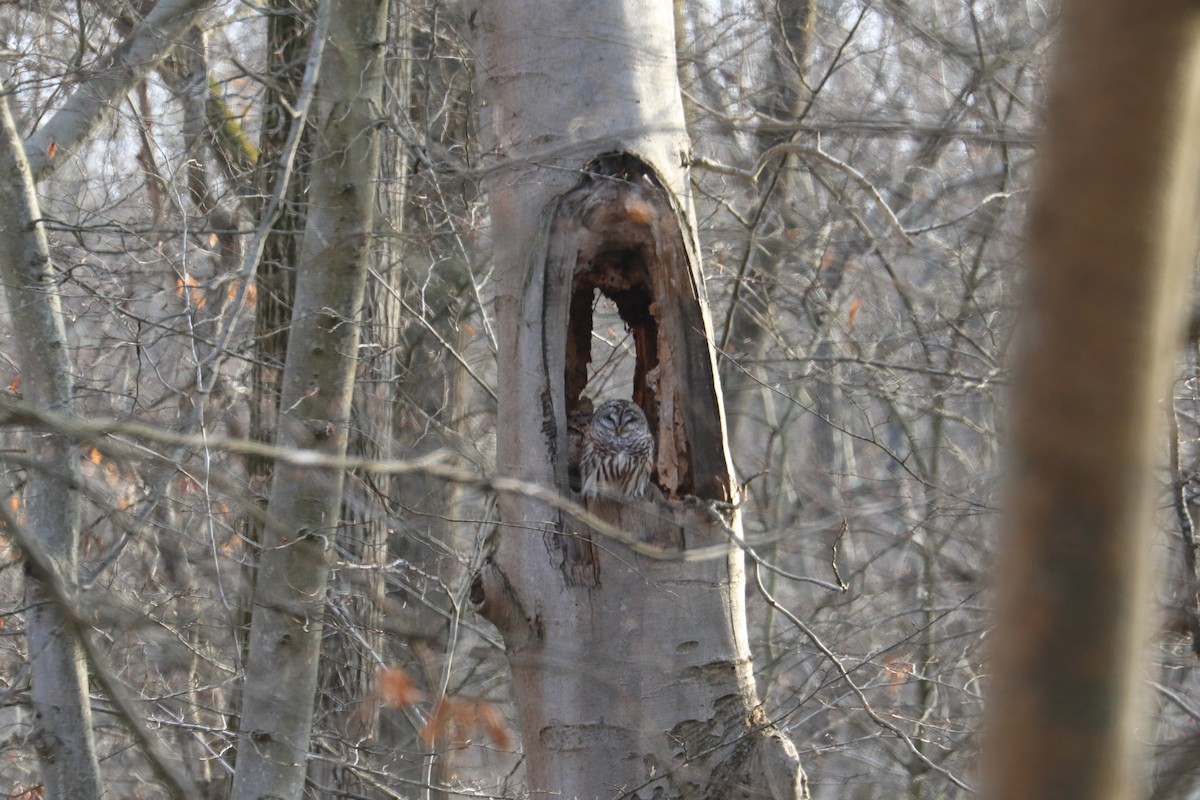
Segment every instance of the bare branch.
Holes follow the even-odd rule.
[[[213,2],[213,0],[160,0],[135,31],[102,61],[97,74],[85,81],[46,124],[26,140],[25,148],[35,182],[39,182],[65,163],[112,112],[120,100],[166,57],[187,30]]]

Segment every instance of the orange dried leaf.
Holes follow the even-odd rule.
[[[453,749],[465,749],[470,743],[470,738],[476,727],[475,703],[451,699],[447,701],[450,711],[450,731],[453,735],[450,744]]]
[[[205,302],[203,291],[199,286],[195,279],[190,276],[185,276],[181,278],[177,278],[177,284],[176,295],[184,298],[186,290],[189,301],[199,310],[204,308]]]
[[[410,675],[403,669],[396,667],[385,667],[379,669],[377,673],[377,682],[378,690],[381,701],[386,707],[395,708],[405,708],[410,707],[423,698],[422,693],[414,684]]]
[[[244,301],[248,304],[255,304],[257,292],[255,283],[251,283],[246,286],[244,294]],[[241,285],[241,281],[234,281],[229,284],[226,297],[230,300],[235,300],[238,294]]]
[[[505,750],[511,749],[511,735],[496,704],[486,701],[477,701],[476,706],[476,714],[478,723],[498,749]]]
[[[98,465],[103,461],[103,457],[98,448],[92,447],[88,453],[88,457],[91,462]]]
[[[11,381],[8,387],[8,391],[13,392],[17,392],[20,386],[21,378],[19,374]]]
[[[448,725],[450,718],[449,702],[445,699],[441,699],[435,705],[426,724],[420,733],[420,741],[426,749],[432,748],[435,743]]]
[[[890,693],[896,693],[908,682],[908,678],[914,673],[914,667],[911,661],[898,657],[890,657],[884,660],[885,679],[887,683],[886,690]]]
[[[856,297],[851,303],[848,311],[847,320],[848,327],[853,327],[855,318],[861,307],[861,299]]]
[[[47,156],[50,160],[54,159],[56,155],[58,147],[55,141],[50,141],[47,146],[46,150]]]

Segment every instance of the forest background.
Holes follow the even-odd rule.
[[[377,152],[366,268],[344,471],[287,453],[331,438],[323,429],[277,435],[279,395],[305,241],[326,133],[313,122],[324,37],[343,20],[318,0],[272,0],[268,3],[107,0],[16,2],[0,5],[3,72],[12,135],[28,152],[50,268],[36,294],[61,303],[62,348],[14,312],[0,322],[5,536],[0,562],[0,793],[35,799],[51,780],[38,762],[54,749],[35,721],[34,655],[65,645],[91,677],[82,681],[96,778],[111,797],[228,796],[249,683],[301,704],[275,667],[250,669],[248,649],[259,548],[274,524],[268,506],[276,461],[301,460],[337,505],[338,523],[320,537],[330,556],[313,716],[306,792],[318,797],[519,796],[526,767],[501,636],[473,607],[472,582],[503,530],[496,513],[497,307],[483,140],[474,10],[456,3],[392,2],[387,8],[371,130]],[[676,3],[675,46],[691,151],[690,186],[748,558],[757,568],[745,594],[755,677],[764,715],[793,741],[815,798],[961,797],[977,782],[1003,427],[1039,106],[1045,95],[1054,17],[1043,5],[1015,0],[897,0]],[[1188,347],[1173,385],[1170,442],[1161,455],[1149,727],[1152,790],[1161,798],[1195,791],[1200,688],[1193,666],[1198,632],[1193,534],[1200,404],[1195,348]],[[588,387],[592,398],[630,396],[634,344],[614,305],[597,299]],[[43,554],[19,532],[77,502],[77,538]],[[36,490],[37,475],[51,475],[71,499],[57,505]],[[156,54],[140,75],[126,68],[141,42]],[[63,114],[86,111],[103,107],[84,131]],[[58,612],[37,639],[30,620]],[[74,384],[54,400],[55,370]]]

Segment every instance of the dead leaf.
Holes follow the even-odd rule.
[[[512,743],[510,732],[497,706],[493,703],[481,700],[474,704],[478,723],[498,749],[510,751]]]
[[[861,299],[856,297],[852,301],[849,308],[847,316],[847,323],[849,328],[853,328],[854,324],[855,318],[861,307]]]
[[[448,701],[444,698],[436,703],[427,722],[421,731],[419,737],[422,745],[427,749],[431,749],[443,733],[448,724],[450,717],[450,711]]]
[[[410,675],[403,669],[396,667],[385,667],[378,670],[376,679],[380,700],[386,707],[395,708],[406,708],[410,707],[423,698],[423,694],[414,684]]]

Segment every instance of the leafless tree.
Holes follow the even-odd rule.
[[[360,143],[379,137],[380,167],[352,183],[374,199],[362,300],[333,335],[359,330],[350,412],[334,428],[348,448],[279,412],[309,414],[305,385],[280,402],[285,360],[313,298],[298,296],[322,213],[330,150],[314,70],[339,52],[337,38],[318,34],[328,2],[20,1],[0,4],[5,97],[31,166],[26,225],[6,228],[19,253],[44,232],[46,281],[35,293],[5,272],[5,297],[62,321],[62,359],[29,355],[52,340],[12,313],[0,319],[0,439],[6,521],[0,557],[0,786],[29,799],[77,777],[116,797],[229,796],[268,700],[294,700],[307,740],[284,769],[290,797],[510,796],[570,779],[582,794],[636,792],[638,765],[569,748],[574,736],[641,754],[659,779],[744,784],[763,743],[794,742],[813,797],[964,797],[976,791],[1000,493],[1010,347],[1024,262],[1042,263],[1028,226],[1035,156],[1055,154],[1055,126],[1035,151],[1057,18],[1047,7],[1014,1],[642,3],[621,21],[614,3],[557,25],[558,5],[523,22],[527,3],[391,2],[389,30],[375,39],[383,84]],[[1162,495],[1151,557],[1167,566],[1155,584],[1166,621],[1150,629],[1152,722],[1142,729],[1157,798],[1194,794],[1197,609],[1197,369],[1190,353],[1175,388],[1175,447],[1158,449]],[[316,687],[281,691],[246,644],[255,591],[287,590],[267,577],[288,523],[282,490],[305,487],[327,513],[328,582],[306,607],[322,633],[301,630]],[[577,501],[570,444],[592,407],[611,396],[634,399],[649,413],[659,446],[652,496],[627,507]],[[48,629],[90,669],[65,746],[94,754],[96,768],[59,773],[37,760]],[[44,485],[61,493],[52,510],[79,516],[77,547],[43,538],[36,498]],[[1050,305],[1051,324],[1069,327],[1102,277],[1089,270]],[[729,704],[686,699],[680,670],[699,662],[733,667],[687,673]],[[46,401],[39,368],[73,384],[65,404]],[[511,317],[539,284],[554,315]],[[661,123],[649,127],[616,100],[633,97]],[[1134,133],[1125,155],[1169,153]],[[1082,424],[1092,388],[1063,413]],[[60,445],[56,468],[27,439]],[[1152,116],[1118,112],[1108,131]],[[625,220],[601,229],[586,209]],[[559,346],[533,347],[539,324]],[[1165,79],[1137,102],[1169,93]]]

